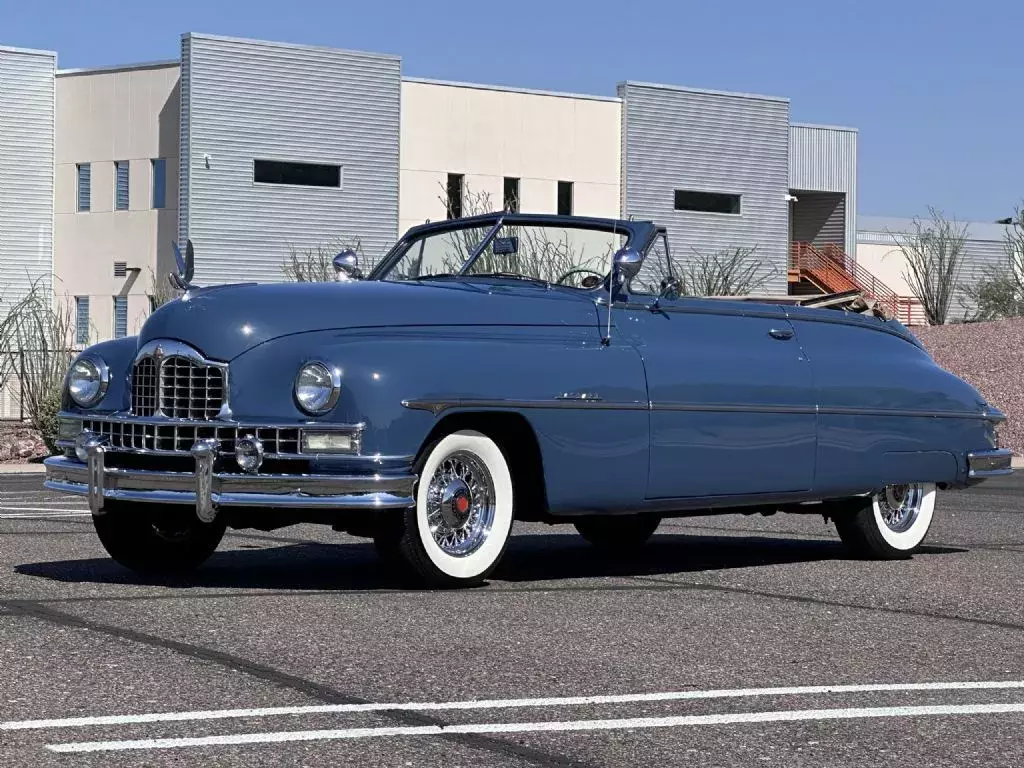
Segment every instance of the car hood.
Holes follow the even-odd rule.
[[[228,361],[263,342],[286,335],[323,330],[399,326],[476,325],[596,325],[597,313],[592,297],[583,292],[531,283],[513,284],[509,281],[485,281],[412,283],[368,281],[231,285],[192,290],[184,297],[165,304],[151,315],[139,334],[139,346],[153,339],[176,339],[194,346],[210,359]]]

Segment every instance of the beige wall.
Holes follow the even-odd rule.
[[[402,87],[399,223],[400,233],[411,226],[445,218],[445,185],[448,173],[463,173],[468,193],[487,193],[494,208],[503,208],[503,177],[520,178],[520,211],[535,213],[556,213],[558,180],[574,183],[574,213],[581,215],[619,216],[620,144],[620,105],[619,101],[464,85],[403,80]]]
[[[59,296],[90,296],[91,341],[113,336],[113,296],[128,295],[128,334],[135,333],[148,313],[148,293],[152,292],[154,278],[163,281],[173,262],[172,242],[176,236],[177,225],[179,106],[179,67],[175,64],[108,70],[57,73],[56,90],[54,258],[55,290]],[[152,209],[152,158],[166,158],[166,209]],[[129,210],[115,211],[115,161],[129,161]],[[77,163],[91,163],[91,211],[77,212]],[[127,278],[114,278],[113,262],[125,261],[130,269]]]
[[[898,247],[892,244],[858,243],[856,253],[857,263],[891,289],[899,296],[911,296],[912,292],[903,276],[906,269],[906,259]]]

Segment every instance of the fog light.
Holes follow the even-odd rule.
[[[356,446],[356,440],[352,434],[337,432],[316,432],[303,430],[302,439],[301,453],[347,454],[355,452]]]
[[[235,457],[237,465],[245,472],[250,473],[254,473],[258,471],[263,461],[264,451],[263,446],[261,441],[251,436],[248,436],[237,441],[235,445]]]
[[[82,421],[77,419],[61,418],[58,421],[58,440],[65,441],[75,441],[82,430]]]

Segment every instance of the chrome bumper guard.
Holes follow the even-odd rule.
[[[981,479],[1012,474],[1012,460],[1013,452],[1008,449],[997,449],[993,450],[977,451],[967,453],[968,479]]]
[[[341,510],[372,510],[409,507],[414,505],[413,488],[416,478],[413,474],[356,476],[322,475],[217,474],[213,472],[213,456],[208,446],[197,445],[193,452],[196,462],[196,472],[167,472],[104,467],[105,448],[101,443],[88,448],[88,460],[86,464],[64,457],[52,457],[45,460],[46,474],[45,487],[51,490],[87,496],[92,514],[102,514],[104,499],[194,505],[200,518],[207,521],[214,520],[218,506],[301,508],[335,508]]]

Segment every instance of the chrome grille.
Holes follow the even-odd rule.
[[[207,420],[216,418],[220,411],[223,400],[224,379],[222,369],[214,367],[199,365],[183,357],[174,356],[164,359],[159,370],[159,410],[166,418],[174,418]]]
[[[172,419],[207,421],[220,418],[226,397],[226,380],[224,366],[206,363],[189,348],[176,344],[175,352],[183,349],[184,353],[163,355],[164,342],[155,345],[153,355],[146,354],[138,359],[133,369],[132,387],[132,412],[139,417],[161,416]]]
[[[132,384],[132,400],[134,412],[139,416],[147,417],[155,415],[157,408],[157,368],[156,361],[152,358],[144,358],[135,365]]]
[[[146,451],[187,455],[195,442],[200,439],[211,438],[218,440],[220,453],[233,453],[237,439],[249,436],[255,437],[262,441],[266,457],[299,456],[299,428],[280,427],[210,426],[125,421],[83,420],[82,429],[106,437],[110,450],[123,450]]]

